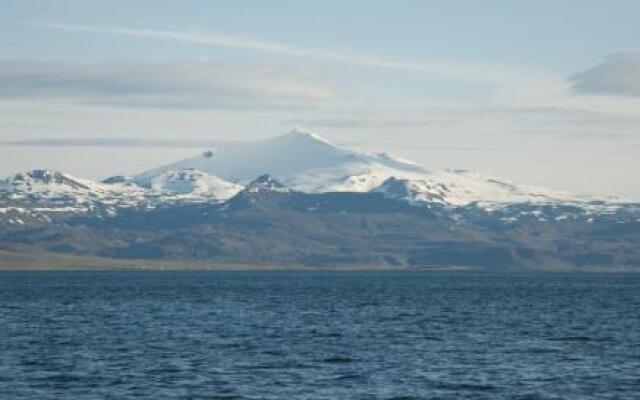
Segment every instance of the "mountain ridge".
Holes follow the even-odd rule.
[[[326,266],[339,265],[386,265],[392,267],[444,266],[452,265],[493,269],[500,265],[521,268],[620,268],[633,270],[640,265],[640,204],[602,198],[581,196],[484,177],[467,171],[434,171],[387,154],[374,155],[342,149],[316,135],[295,131],[283,136],[249,144],[233,144],[208,150],[197,157],[173,163],[131,177],[115,176],[96,183],[53,170],[35,170],[0,181],[0,248],[10,252],[28,248],[48,254],[52,252],[85,257],[181,261],[196,260],[238,264],[269,264]]]

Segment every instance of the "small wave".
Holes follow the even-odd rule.
[[[531,382],[551,382],[558,381],[561,379],[557,377],[539,377],[537,378],[533,378],[527,379],[524,381]]]
[[[519,351],[517,351],[517,353],[536,354],[549,354],[561,352],[560,351],[559,349],[552,348],[548,348],[534,347],[532,348],[526,348]]]
[[[539,393],[528,393],[520,395],[519,395],[513,398],[516,400],[541,400],[554,399],[558,399],[555,397],[550,397],[550,396]]]
[[[400,395],[398,396],[394,396],[384,399],[387,400],[417,400],[420,398],[410,395]]]
[[[338,381],[353,380],[360,381],[365,380],[365,377],[363,375],[357,374],[346,374],[344,375],[340,375],[334,378],[334,380]]]
[[[342,363],[350,363],[356,361],[352,358],[347,356],[334,356],[323,359],[323,362],[328,363],[335,363],[333,364]]]
[[[279,350],[263,350],[261,353],[265,355],[278,356],[283,356],[284,354],[284,352]]]
[[[263,364],[247,365],[243,367],[244,369],[251,370],[273,370],[286,368],[289,366],[285,364],[275,364],[271,363],[269,364]]]
[[[497,387],[491,384],[473,383],[467,383],[463,382],[455,383],[457,382],[437,381],[430,381],[430,386],[440,389],[457,390],[462,390],[485,391],[494,391],[498,389]]]
[[[43,380],[54,383],[61,383],[80,382],[86,377],[78,375],[63,373],[59,373],[57,374],[51,375],[47,377],[41,379]]]
[[[338,333],[324,333],[314,332],[314,336],[318,337],[333,338],[339,338],[343,336],[342,334]]]
[[[562,336],[564,337],[550,338],[548,339],[552,341],[575,342],[586,342],[594,340],[590,337],[586,336]]]

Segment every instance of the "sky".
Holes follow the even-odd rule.
[[[285,133],[296,127],[314,132],[340,145],[366,151],[388,151],[431,168],[471,169],[485,175],[575,192],[617,196],[640,201],[640,23],[640,1],[526,1],[488,0],[406,1],[180,1],[2,0],[0,22],[0,177],[33,168],[57,168],[81,177],[96,179],[115,174],[132,174],[202,152],[209,141],[261,139]]]

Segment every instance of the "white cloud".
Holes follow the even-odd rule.
[[[323,84],[324,78],[317,72],[275,66],[219,63],[209,62],[157,63],[135,63],[109,62],[86,64],[0,60],[0,99],[8,100],[61,99],[83,104],[96,104],[133,107],[208,108],[297,107],[331,99],[334,95],[333,90]]]
[[[640,96],[640,50],[634,50],[632,51],[620,52],[610,56],[602,63],[575,75],[570,78],[573,90],[578,93],[631,96]]]

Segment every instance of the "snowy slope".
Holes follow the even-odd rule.
[[[243,187],[225,181],[213,175],[195,170],[174,170],[165,172],[149,182],[147,187],[138,184],[130,177],[117,176],[106,179],[100,183],[80,178],[55,170],[34,170],[18,174],[0,181],[0,213],[5,220],[8,215],[11,223],[18,224],[36,221],[49,222],[51,216],[62,216],[73,214],[115,215],[120,210],[130,208],[154,208],[160,205],[184,203],[220,202],[228,199],[240,191]]]
[[[119,209],[136,207],[145,201],[145,190],[134,185],[130,186],[121,185],[113,186],[75,177],[62,172],[53,170],[40,169],[21,173],[0,181],[0,214],[7,216],[13,216],[8,221],[13,224],[21,224],[31,222],[50,222],[52,216],[62,216],[72,214],[87,214],[112,215]]]
[[[366,191],[380,184],[389,176],[419,176],[426,171],[416,164],[384,154],[376,155],[356,152],[338,147],[326,140],[312,133],[295,130],[287,134],[273,138],[254,142],[240,142],[220,143],[214,148],[196,157],[184,160],[142,173],[136,179],[148,181],[170,170],[191,168],[215,174],[228,181],[246,185],[257,177],[268,173],[288,186],[300,191],[313,192],[336,191]]]
[[[76,205],[80,208],[98,202],[106,205],[117,204],[123,205],[128,204],[133,205],[143,199],[145,193],[143,189],[135,185],[127,184],[110,185],[76,177],[60,171],[41,169],[16,174],[13,176],[0,181],[0,195],[3,199],[24,200],[33,203],[47,203],[53,207],[57,205]]]
[[[546,204],[559,203],[587,203],[597,200],[596,198],[575,196],[568,193],[533,186],[519,185],[496,179],[483,177],[479,175],[465,171],[440,171],[430,173],[419,179],[405,179],[392,177],[370,191],[380,193],[388,197],[407,201],[416,204],[432,202],[456,206],[463,206],[473,203],[488,206],[497,204],[530,203]]]
[[[103,189],[100,184],[87,180],[77,178],[59,171],[49,170],[34,170],[18,174],[0,181],[0,190],[26,194],[33,193],[37,193],[48,194],[52,196],[57,195],[89,193]]]
[[[219,200],[226,200],[242,190],[242,186],[224,180],[212,174],[197,170],[188,168],[189,169],[169,170],[149,180],[137,180],[138,185],[145,187],[149,187],[153,192],[159,195],[183,195],[183,197],[191,196],[195,198],[202,197]]]

